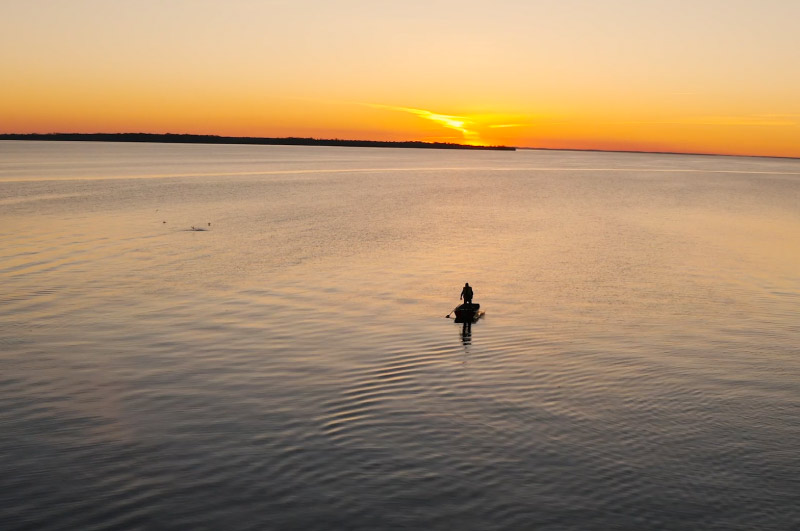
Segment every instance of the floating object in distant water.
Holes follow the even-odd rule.
[[[482,317],[486,313],[480,309],[480,304],[476,303],[463,303],[455,308],[451,313],[455,312],[455,322],[465,323],[468,322],[475,322]]]
[[[200,227],[191,226],[190,231],[207,231],[208,229]]]
[[[162,221],[163,224],[166,224],[166,221]]]

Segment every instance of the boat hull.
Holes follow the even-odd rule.
[[[478,320],[484,313],[484,312],[480,310],[480,304],[475,303],[465,304],[460,305],[454,310],[456,322],[473,322]]]

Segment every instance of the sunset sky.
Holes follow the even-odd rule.
[[[0,0],[0,133],[51,132],[156,132],[390,140],[417,140],[559,148],[698,152],[800,157],[800,0],[551,0],[452,1],[448,0],[271,0]]]

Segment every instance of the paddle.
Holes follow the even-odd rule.
[[[450,313],[446,315],[446,318],[450,318],[450,316],[460,305],[460,304],[456,306]]]

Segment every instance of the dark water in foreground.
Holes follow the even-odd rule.
[[[515,153],[257,146],[188,146],[0,142],[0,529],[799,529],[800,455],[800,161],[714,157],[520,151]],[[488,314],[468,331],[445,319],[467,280]]]

